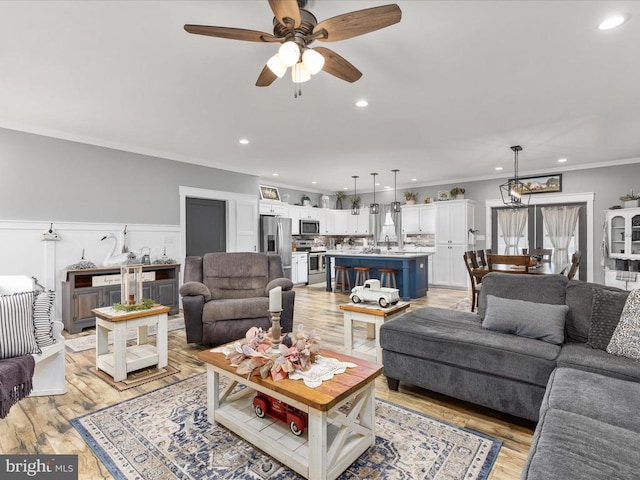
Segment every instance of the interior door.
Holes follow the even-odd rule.
[[[227,247],[226,242],[226,201],[187,197],[186,200],[186,256],[200,256],[205,253],[214,252],[226,252]]]

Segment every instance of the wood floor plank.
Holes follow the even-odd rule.
[[[89,372],[95,361],[95,350],[71,354],[66,352],[68,393],[60,396],[28,398],[15,405],[6,419],[0,420],[0,452],[5,454],[20,453],[78,454],[79,458],[79,478],[89,480],[112,479],[110,474],[71,425],[69,420],[206,371],[204,364],[196,356],[204,347],[187,344],[184,331],[169,332],[169,361],[181,370],[175,375],[120,392]],[[504,442],[490,478],[494,480],[518,479],[530,447],[534,427],[534,423],[512,417],[416,387],[402,384],[398,392],[390,391],[383,376],[375,380],[376,396],[449,423],[474,430],[498,438]],[[321,338],[321,346],[343,353],[343,315],[338,306],[349,301],[346,294],[326,292],[322,286],[296,287],[294,325],[303,324],[306,330],[315,329]],[[410,311],[425,306],[448,307],[471,294],[467,291],[431,288],[427,297],[411,301]],[[371,352],[372,340],[367,338],[365,325],[356,325],[354,342]],[[65,333],[68,339],[93,333],[93,328],[74,335]]]

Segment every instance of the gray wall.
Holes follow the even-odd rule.
[[[179,185],[254,195],[258,193],[258,177],[117,150],[9,130],[0,129],[0,220],[44,220],[72,222],[163,224],[176,226],[180,223],[179,200]]]

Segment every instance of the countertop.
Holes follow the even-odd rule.
[[[382,249],[380,253],[365,253],[361,251],[353,250],[328,250],[325,255],[334,257],[338,256],[351,257],[385,258],[398,259],[406,259],[417,258],[432,255],[436,252],[430,251],[389,251]]]

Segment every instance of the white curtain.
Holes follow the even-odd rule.
[[[560,265],[568,263],[570,258],[568,248],[576,228],[580,206],[562,206],[560,207],[541,207],[544,224],[550,240],[554,248],[553,257],[553,261]]]
[[[518,247],[519,241],[524,229],[526,223],[528,211],[526,208],[516,208],[512,209],[501,209],[497,211],[498,225],[504,241],[506,243],[504,254],[520,254]]]

